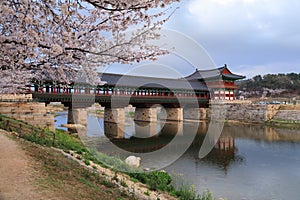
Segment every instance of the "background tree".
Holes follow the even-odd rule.
[[[259,75],[256,76],[251,79],[245,80],[238,82],[239,87],[239,91],[248,93],[249,95],[246,97],[254,97],[261,96],[261,93],[267,90],[281,90],[285,91],[283,92],[278,96],[287,96],[287,97],[300,94],[300,72],[299,74],[295,73],[289,73],[287,74],[267,74],[263,76]],[[257,94],[256,91],[260,91],[260,94]]]
[[[69,83],[75,76],[74,72],[83,71],[88,74],[88,80],[93,84],[100,84],[97,74],[97,67],[107,65],[116,62],[123,63],[138,62],[145,59],[153,59],[169,52],[146,42],[149,40],[156,39],[160,36],[155,32],[167,21],[174,9],[169,5],[178,0],[54,0],[1,0],[0,5],[0,64],[1,68],[0,81],[0,92],[15,92],[19,90],[33,78],[37,80],[49,79],[55,82],[62,82]],[[10,85],[16,77],[16,74],[24,74],[17,83]],[[129,29],[134,30],[129,36],[124,33]]]

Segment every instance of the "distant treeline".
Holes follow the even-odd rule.
[[[246,80],[238,82],[239,90],[238,88],[239,93],[248,93],[255,94],[259,92],[261,93],[268,90],[283,90],[285,91],[281,92],[282,95],[287,94],[293,94],[300,95],[300,72],[299,74],[295,73],[290,73],[286,74],[268,74],[263,76],[259,75],[256,76],[251,79]]]

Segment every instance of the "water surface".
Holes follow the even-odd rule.
[[[126,123],[121,128],[114,124],[108,123],[104,123],[103,118],[97,118],[89,115],[86,137],[94,139],[105,138],[104,140],[97,141],[96,145],[98,150],[117,155],[122,158],[135,153],[147,153],[159,150],[170,144],[177,133],[181,142],[170,147],[171,151],[164,155],[160,155],[154,159],[148,157],[142,158],[142,164],[144,168],[153,163],[164,163],[175,152],[185,147],[192,132],[196,132],[196,136],[193,140],[192,144],[180,158],[164,169],[171,173],[180,173],[184,174],[185,179],[196,186],[199,191],[203,191],[207,188],[213,193],[215,197],[224,197],[228,199],[239,200],[285,199],[296,200],[300,198],[300,130],[292,130],[266,127],[261,125],[252,125],[230,124],[225,125],[220,138],[211,137],[210,141],[216,144],[211,152],[203,159],[198,158],[199,149],[202,144],[209,125],[210,124],[189,122],[181,123],[153,123],[152,125],[140,123],[135,124],[131,119],[127,119]],[[67,122],[65,112],[56,118],[56,127]],[[108,140],[118,147],[113,152],[108,147]],[[125,154],[117,149],[125,149],[131,153]]]

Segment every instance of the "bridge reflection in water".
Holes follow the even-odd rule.
[[[112,155],[116,155],[123,158],[129,155],[135,155],[135,152],[151,152],[162,148],[171,143],[172,139],[178,134],[182,141],[174,146],[170,146],[170,152],[176,151],[186,145],[185,137],[195,130],[197,134],[187,151],[175,162],[163,169],[171,173],[183,173],[185,178],[191,183],[193,183],[200,192],[207,188],[217,197],[225,197],[229,199],[252,199],[256,200],[261,199],[298,199],[299,191],[294,187],[300,184],[300,175],[299,177],[300,162],[299,158],[300,152],[300,130],[284,129],[261,125],[231,124],[225,124],[222,134],[211,152],[203,159],[198,158],[199,149],[205,137],[209,124],[203,122],[197,127],[198,123],[188,122],[136,123],[127,119],[124,128],[118,129],[116,124],[104,122],[103,118],[96,119],[105,132],[95,128],[90,127],[91,115],[88,120],[88,131],[85,136],[86,139],[93,142],[93,146],[102,152],[106,152]],[[148,162],[163,162],[167,155],[162,155],[151,159],[142,159],[142,167],[147,167]],[[115,151],[108,151],[108,143],[110,142],[130,152],[126,154],[116,148]],[[210,139],[213,145],[217,138],[212,135]],[[278,188],[278,183],[282,186]]]
[[[120,124],[104,122],[103,118],[97,118],[89,116],[87,132],[85,136],[81,135],[85,139],[90,142],[100,151],[105,153],[123,158],[131,154],[140,153],[148,153],[153,152],[168,146],[170,151],[185,147],[186,145],[190,146],[185,154],[194,159],[196,163],[199,161],[198,154],[205,137],[209,124],[206,122],[164,122],[140,122],[130,119],[126,119],[126,124]],[[212,151],[201,161],[215,165],[226,174],[231,165],[246,162],[245,158],[239,154],[238,148],[234,139],[240,138],[245,139],[250,139],[256,141],[273,142],[284,142],[293,143],[300,140],[300,134],[295,130],[290,130],[267,127],[263,125],[254,125],[232,124],[230,125],[225,125],[220,138],[210,137],[212,144],[216,143]],[[184,137],[196,130],[197,132],[192,144],[187,143]],[[172,145],[168,145],[176,135],[180,137],[181,141]],[[91,127],[91,118],[101,125],[98,127]],[[111,151],[109,141],[118,147]],[[142,167],[147,167],[147,161],[142,162]],[[123,150],[128,151],[125,154]],[[158,159],[163,159],[163,155],[162,157]]]
[[[117,156],[123,159],[129,155],[133,155],[136,153],[150,153],[164,148],[168,148],[168,151],[175,154],[177,149],[188,148],[187,152],[192,154],[192,155],[196,160],[198,156],[198,153],[206,135],[208,127],[207,122],[172,122],[168,121],[150,122],[142,122],[134,121],[131,119],[126,119],[126,124],[119,124],[107,122],[104,122],[103,118],[98,119],[98,120],[103,128],[102,134],[89,134],[97,132],[94,128],[88,127],[88,131],[85,136],[86,141],[90,141],[88,144],[102,152],[106,153],[113,156]],[[235,147],[234,136],[223,134],[216,142],[214,136],[211,137],[212,145],[216,144],[211,152],[204,160],[215,164],[226,170],[231,163],[237,161],[243,161],[236,154],[238,149]],[[148,163],[153,161],[150,159],[142,160],[142,167],[147,167]],[[196,135],[192,142],[192,144],[188,139],[189,135],[194,135],[196,130]],[[179,137],[180,142],[171,143],[175,136]],[[112,143],[119,148],[111,148],[111,143]],[[159,158],[163,163],[164,155],[160,155],[163,157]],[[170,156],[169,154],[165,156]]]

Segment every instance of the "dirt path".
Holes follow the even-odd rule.
[[[30,143],[21,139],[13,140],[11,134],[0,129],[0,200],[21,200],[25,199],[32,200],[51,200],[62,199],[66,200],[83,199],[108,200],[119,199],[142,199],[146,200],[153,199],[176,199],[166,194],[160,194],[160,192],[151,191],[144,185],[131,181],[127,175],[118,174],[118,184],[113,182],[116,173],[99,165],[87,170],[88,166],[83,166],[83,162],[64,152]],[[98,169],[98,173],[94,173],[95,168]],[[90,165],[94,164],[90,161]],[[132,195],[132,190],[135,193]]]
[[[33,182],[33,176],[34,170],[30,167],[30,163],[33,162],[32,160],[18,144],[13,140],[8,137],[3,130],[0,130],[0,200],[13,199],[44,199],[42,194],[39,193]]]

